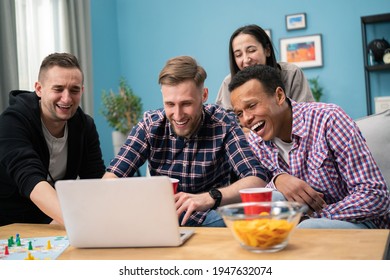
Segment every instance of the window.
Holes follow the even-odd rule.
[[[15,4],[16,12],[17,44],[19,80],[19,89],[34,90],[34,84],[37,79],[40,65],[43,59],[49,54],[55,52],[69,52],[70,47],[69,42],[67,26],[66,7],[66,0],[16,0]]]

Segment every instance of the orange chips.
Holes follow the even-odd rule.
[[[279,220],[271,219],[263,218],[265,219],[242,220],[233,222],[233,229],[236,235],[242,242],[248,246],[263,248],[267,248],[282,243],[288,236],[290,231],[294,228],[294,224],[285,220]]]

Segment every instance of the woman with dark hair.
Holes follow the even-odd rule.
[[[232,109],[228,87],[232,77],[241,70],[251,65],[261,64],[270,66],[279,70],[281,75],[281,78],[285,86],[286,96],[298,102],[303,102],[314,101],[314,99],[308,83],[301,69],[294,64],[276,61],[275,53],[270,38],[262,28],[256,25],[249,25],[238,28],[232,35],[229,44],[230,75],[226,76],[220,87],[217,97],[216,104],[221,106],[228,110]]]

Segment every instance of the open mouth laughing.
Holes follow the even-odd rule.
[[[61,109],[64,110],[70,109],[71,107],[71,105],[63,105],[57,104],[56,106]]]
[[[180,121],[174,120],[175,124],[179,126],[183,126],[187,124],[189,121],[188,119],[184,121]]]
[[[251,131],[252,130],[255,132],[257,132],[264,128],[265,124],[265,121],[261,121],[257,123],[251,127]]]

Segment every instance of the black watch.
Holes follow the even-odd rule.
[[[209,193],[211,197],[215,200],[215,204],[214,205],[211,209],[214,210],[218,208],[221,202],[222,198],[222,194],[217,188],[214,188],[210,189]]]

